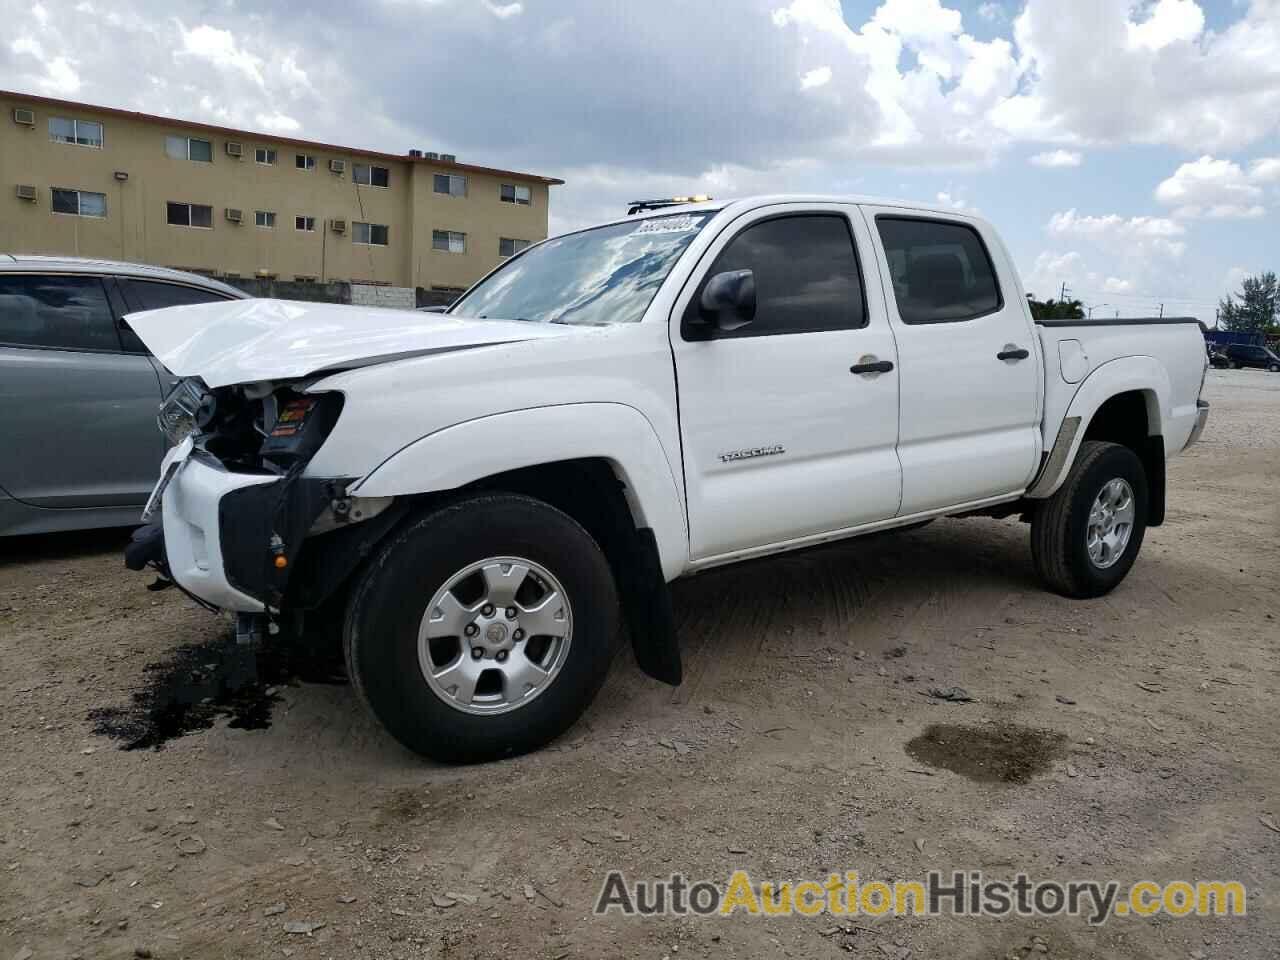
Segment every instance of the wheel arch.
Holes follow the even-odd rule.
[[[1156,358],[1148,356],[1130,356],[1099,365],[1080,385],[1068,407],[1054,445],[1027,496],[1032,499],[1044,499],[1053,495],[1064,482],[1083,442],[1090,440],[1115,442],[1133,449],[1142,462],[1147,476],[1149,492],[1148,526],[1157,526],[1163,522],[1165,507],[1165,460],[1164,425],[1171,391],[1168,373]]]
[[[674,579],[683,570],[688,558],[688,534],[679,484],[659,439],[650,422],[635,408],[618,403],[583,403],[530,408],[482,417],[445,428],[406,445],[357,482],[350,492],[360,497],[413,496],[506,484],[505,489],[538,487],[546,491],[550,479],[570,477],[601,479],[601,466],[611,472],[635,529],[652,529],[666,580]]]

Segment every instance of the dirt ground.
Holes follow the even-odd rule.
[[[1205,393],[1215,407],[1203,442],[1170,464],[1168,523],[1150,533],[1133,573],[1109,598],[1080,603],[1045,593],[1031,574],[1027,529],[1015,521],[955,520],[710,573],[675,586],[687,681],[675,691],[643,677],[624,653],[590,713],[555,746],[524,758],[466,769],[435,766],[404,752],[369,721],[346,684],[291,681],[272,691],[273,700],[151,749],[120,750],[121,742],[95,733],[94,710],[127,707],[135,690],[161,697],[155,663],[218,671],[226,623],[121,566],[121,533],[30,538],[0,544],[0,958],[316,958],[861,957],[874,958],[1275,958],[1280,841],[1280,728],[1274,710],[1280,679],[1280,375],[1215,370]],[[610,868],[641,880],[678,872],[723,883],[739,865],[768,880],[858,870],[865,879],[914,879],[932,868],[1054,879],[1236,879],[1249,887],[1247,919],[1115,919],[1093,928],[1082,919],[592,917],[591,908]],[[1012,758],[1019,776],[974,776],[973,765],[1029,727],[1045,752]],[[976,702],[941,702],[926,691],[960,685]],[[927,765],[947,760],[952,743],[969,776]]]

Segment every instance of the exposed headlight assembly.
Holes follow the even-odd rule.
[[[173,387],[162,402],[157,419],[157,423],[169,446],[175,446],[198,427],[198,414],[209,396],[202,381],[194,377],[181,380]]]

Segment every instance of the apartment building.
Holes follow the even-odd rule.
[[[460,162],[454,157],[415,150],[399,155],[252,132],[0,90],[0,252],[75,255],[158,264],[225,276],[384,283],[448,290],[466,287],[506,257],[547,236],[550,189],[560,179]]]

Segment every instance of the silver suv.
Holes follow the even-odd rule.
[[[0,536],[137,524],[164,452],[164,442],[156,424],[157,407],[174,380],[121,319],[125,314],[164,307],[248,297],[231,286],[190,273],[149,266],[77,258],[0,255]]]

